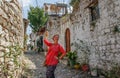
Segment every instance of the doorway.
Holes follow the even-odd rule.
[[[66,48],[66,52],[69,52],[71,50],[70,45],[70,29],[68,27],[65,32],[65,38]]]

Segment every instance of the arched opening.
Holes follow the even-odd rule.
[[[66,52],[70,51],[71,50],[70,45],[70,30],[71,29],[67,28],[65,34],[65,38],[66,48]]]

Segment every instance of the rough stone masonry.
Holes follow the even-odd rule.
[[[24,29],[23,25],[22,14],[21,7],[17,0],[0,0],[0,77],[3,78],[10,78],[10,77],[14,78],[18,78],[19,74],[21,71],[21,65],[20,67],[21,61],[22,53],[19,47],[23,47],[24,33]]]
[[[64,18],[64,17],[60,19],[60,26],[57,26],[57,24],[50,26],[48,25],[49,30],[51,26],[50,34],[51,33],[56,33],[56,32],[60,34],[60,43],[67,49],[65,40],[66,30],[69,29],[70,31],[70,43],[72,43],[77,42],[79,45],[79,40],[80,40],[86,43],[87,47],[88,45],[90,49],[90,51],[87,57],[88,60],[91,67],[95,68],[96,66],[103,69],[107,70],[111,69],[112,66],[118,64],[120,64],[120,27],[120,0],[80,0],[79,9],[71,14],[66,16],[66,18]],[[96,2],[93,1],[97,1],[97,3],[99,11],[99,18],[93,21],[92,19],[93,19],[91,12],[91,10],[96,6]],[[83,61],[82,59],[86,58],[86,57],[83,57],[84,52],[82,52],[79,50],[78,49],[79,62]],[[72,51],[73,50],[76,48],[74,46],[70,46]],[[59,30],[54,30],[53,32],[52,27],[57,29]],[[92,15],[95,16],[96,12]],[[94,10],[92,11],[93,13],[94,11]]]

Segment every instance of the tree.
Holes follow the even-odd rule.
[[[73,4],[74,6],[76,2],[80,2],[80,0],[71,0],[69,4],[73,6]]]
[[[38,30],[44,26],[47,21],[48,16],[46,15],[45,14],[43,10],[44,9],[42,9],[38,7],[34,7],[30,6],[30,11],[28,13],[28,18],[30,21],[30,27],[32,28],[33,32],[37,32]]]
[[[79,9],[80,1],[81,0],[71,0],[69,4],[73,7],[73,11],[77,11]]]

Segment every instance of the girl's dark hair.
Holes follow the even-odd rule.
[[[53,40],[55,36],[57,36],[59,37],[59,34],[55,34],[55,35],[54,34],[52,38]]]

